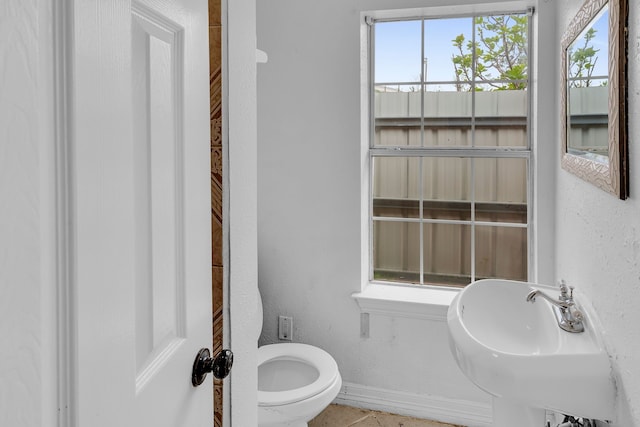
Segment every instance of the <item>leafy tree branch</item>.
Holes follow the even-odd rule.
[[[581,47],[574,49],[572,44],[567,51],[567,57],[569,62],[568,71],[568,79],[570,87],[590,87],[592,84],[592,78],[596,63],[598,58],[596,53],[600,50],[595,48],[590,44],[596,35],[597,30],[592,27],[585,33]]]
[[[470,90],[469,82],[473,81],[485,83],[494,90],[504,90],[525,89],[527,76],[527,33],[528,19],[526,15],[499,15],[475,17],[474,23],[475,40],[466,40],[464,33],[451,40],[457,51],[452,57],[458,91]]]

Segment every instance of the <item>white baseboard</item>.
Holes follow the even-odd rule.
[[[472,427],[487,427],[491,425],[492,417],[492,409],[490,403],[454,399],[436,396],[410,393],[388,390],[351,383],[343,383],[342,388],[334,403],[355,407],[392,413]]]

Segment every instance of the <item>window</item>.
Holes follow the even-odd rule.
[[[370,171],[370,281],[459,286],[483,278],[528,279],[531,217],[530,69],[529,64],[531,11],[519,13],[394,20],[370,20],[370,145],[369,149]]]

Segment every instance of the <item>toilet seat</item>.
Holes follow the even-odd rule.
[[[307,399],[321,393],[335,383],[339,374],[336,362],[328,353],[321,349],[310,345],[294,343],[264,345],[258,349],[258,367],[265,363],[276,360],[302,362],[315,368],[319,374],[315,381],[305,386],[293,389],[280,391],[266,391],[258,390],[258,406],[276,406],[289,404]]]

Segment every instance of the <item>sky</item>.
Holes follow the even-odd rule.
[[[597,54],[598,58],[595,66],[594,75],[608,75],[608,22],[609,16],[608,11],[608,7],[605,7],[593,21],[593,27],[596,31],[596,36],[591,42],[594,49],[598,50]],[[575,43],[579,48],[583,46],[584,41],[583,37],[587,29],[577,36]]]
[[[411,82],[420,80],[421,54],[421,20],[397,22],[376,22],[375,47],[375,82]],[[427,81],[451,81],[456,79],[451,58],[455,51],[452,40],[460,34],[464,34],[467,39],[471,37],[472,19],[467,17],[443,20],[425,20],[425,56],[427,60]]]
[[[404,82],[419,82],[420,78],[421,58],[421,20],[401,21],[379,22],[375,23],[375,83]],[[425,20],[425,56],[427,60],[427,81],[455,81],[455,72],[451,57],[457,53],[452,40],[460,34],[464,34],[466,40],[471,40],[472,22],[471,16],[462,18],[432,19]],[[596,73],[607,75],[607,29],[608,14],[605,10],[593,27],[597,29],[597,36],[593,43],[595,49],[600,49],[599,58],[596,64]],[[445,85],[439,85],[441,90],[447,90]]]

